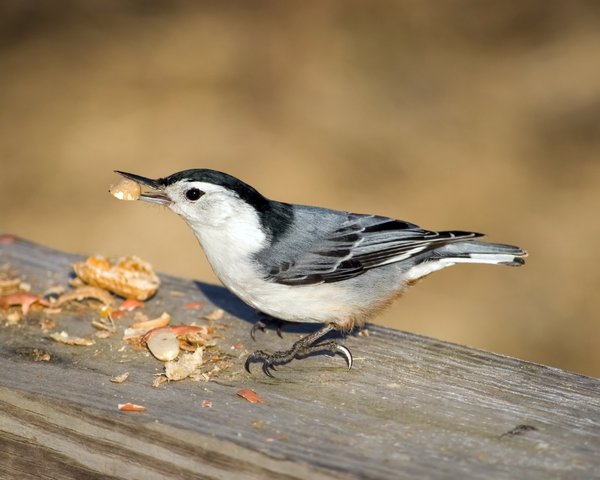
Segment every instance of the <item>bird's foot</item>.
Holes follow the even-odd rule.
[[[274,326],[276,330],[277,335],[283,339],[281,331],[283,326],[283,321],[279,319],[264,315],[261,319],[252,326],[250,333],[251,338],[256,341],[255,335],[258,330],[264,333],[268,326]]]
[[[353,358],[349,349],[333,340],[317,344],[315,342],[329,332],[334,329],[334,325],[327,325],[313,333],[306,336],[295,342],[289,350],[281,350],[270,354],[261,350],[254,352],[247,357],[244,367],[249,373],[251,363],[261,362],[263,373],[270,377],[274,377],[270,370],[276,370],[277,366],[284,365],[298,358],[304,358],[314,353],[325,353],[330,355],[341,354],[345,359],[349,370],[353,364]]]

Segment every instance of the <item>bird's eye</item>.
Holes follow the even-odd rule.
[[[186,198],[191,201],[196,201],[205,193],[200,190],[196,188],[192,188],[188,190],[185,193]]]

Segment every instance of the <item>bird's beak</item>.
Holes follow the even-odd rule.
[[[151,188],[154,191],[146,192],[141,191],[140,200],[167,206],[172,203],[168,195],[164,191],[164,186],[160,180],[151,179],[127,172],[119,171],[114,171],[122,176],[139,184],[139,185]]]

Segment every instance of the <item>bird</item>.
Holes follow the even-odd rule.
[[[349,369],[353,366],[353,356],[348,348],[336,340],[324,340],[331,331],[346,333],[362,325],[387,307],[409,287],[427,275],[455,264],[472,263],[520,266],[525,263],[526,251],[517,246],[479,241],[480,233],[460,230],[442,231],[426,230],[410,222],[373,214],[363,214],[271,200],[250,185],[229,174],[211,169],[187,169],[162,178],[153,179],[122,171],[114,171],[140,188],[139,200],[167,207],[186,222],[199,242],[214,272],[223,285],[244,302],[268,317],[280,321],[316,324],[320,327],[296,341],[289,349],[272,352],[258,350],[247,356],[244,366],[249,373],[251,364],[260,363],[265,376],[272,376],[277,367],[314,354],[342,355]]]

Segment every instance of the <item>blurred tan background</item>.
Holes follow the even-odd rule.
[[[193,236],[181,220],[164,209],[117,201],[106,193],[116,168],[158,178],[192,166],[215,168],[236,175],[274,199],[398,217],[432,229],[470,229],[487,233],[489,240],[517,244],[530,251],[529,264],[519,269],[483,266],[459,266],[437,273],[418,285],[377,321],[387,325],[600,377],[600,2],[533,0],[483,2],[475,0],[437,1],[263,1],[215,2],[4,0],[0,5],[0,229],[61,250],[115,256],[136,253],[164,272],[216,282]]]

